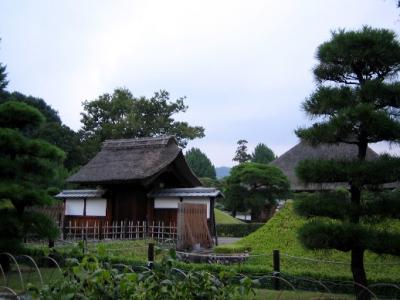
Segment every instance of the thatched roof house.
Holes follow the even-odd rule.
[[[299,162],[306,159],[353,159],[357,157],[358,150],[356,145],[346,144],[342,143],[337,145],[321,145],[314,147],[303,141],[302,141],[272,162],[270,163],[273,165],[279,167],[288,178],[291,184],[291,189],[296,192],[301,191],[326,190],[334,189],[341,186],[346,187],[347,185],[343,183],[310,184],[306,185],[301,182],[295,173],[295,169]],[[377,158],[378,154],[368,147],[366,160],[372,160]]]
[[[68,178],[67,182],[93,185],[114,184],[132,182],[148,185],[164,173],[174,174],[181,183],[175,183],[173,187],[192,187],[201,185],[200,181],[193,173],[185,161],[184,156],[174,137],[170,136],[162,136],[164,137],[133,139],[107,140],[103,144],[101,151],[75,174]]]
[[[119,238],[131,238],[133,229],[127,229],[126,224],[144,224],[140,230],[143,234],[154,234],[154,224],[158,224],[157,234],[165,238],[164,233],[174,236],[173,229],[182,218],[178,218],[179,209],[186,212],[184,206],[192,206],[190,212],[194,215],[187,220],[196,219],[202,220],[203,228],[198,228],[200,236],[210,236],[209,232],[215,234],[214,202],[216,198],[221,196],[220,192],[212,188],[203,188],[201,183],[189,167],[174,137],[170,136],[148,138],[111,140],[105,141],[99,153],[76,173],[67,179],[68,182],[79,184],[84,189],[76,190],[66,190],[55,196],[63,201],[65,217],[65,222],[76,224],[73,228],[80,230],[81,226],[95,228],[96,224],[109,229],[108,224],[114,223],[121,224],[119,229],[112,228],[112,233],[117,230]],[[164,224],[168,224],[169,232],[159,233],[165,229]],[[104,233],[102,238],[109,238],[108,233]]]

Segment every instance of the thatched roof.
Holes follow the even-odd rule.
[[[353,159],[357,157],[358,150],[356,145],[347,144],[329,145],[320,145],[316,147],[313,147],[305,142],[301,141],[301,142],[283,154],[272,162],[270,163],[273,165],[279,167],[288,178],[290,182],[292,191],[296,191],[327,190],[334,189],[341,186],[346,187],[346,184],[342,183],[311,184],[305,185],[298,179],[295,173],[295,168],[300,161],[307,159]],[[368,147],[366,159],[371,160],[378,158],[378,154]]]
[[[68,178],[68,182],[88,184],[103,184],[133,182],[133,181],[142,182],[151,180],[156,178],[165,171],[172,168],[179,173],[179,177],[183,179],[187,187],[199,186],[201,183],[188,166],[180,149],[174,137],[167,136],[162,137],[131,139],[107,140],[103,143],[101,151],[75,174]]]

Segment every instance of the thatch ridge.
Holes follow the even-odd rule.
[[[357,157],[358,150],[356,145],[342,143],[335,145],[322,144],[314,147],[304,141],[302,141],[297,144],[272,162],[270,164],[279,167],[289,179],[293,191],[327,190],[339,188],[348,186],[344,183],[306,184],[301,182],[295,173],[295,168],[300,161],[307,159],[353,159]],[[366,159],[371,160],[378,158],[378,154],[368,147]]]
[[[67,179],[68,182],[90,184],[120,183],[134,181],[142,181],[155,176],[166,168],[176,160],[181,160],[183,155],[178,155],[182,152],[173,136],[160,136],[162,137],[130,139],[106,140],[103,144],[100,152],[76,173]],[[192,173],[184,172],[189,181],[198,186],[199,181]]]

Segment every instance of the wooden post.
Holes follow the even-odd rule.
[[[275,278],[273,278],[273,288],[276,290],[280,290],[280,278],[279,280],[280,274],[280,254],[279,250],[273,250],[273,276],[277,277]]]
[[[149,243],[148,246],[148,266],[151,270],[153,268],[154,262],[154,243]]]

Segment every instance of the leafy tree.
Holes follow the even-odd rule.
[[[147,137],[165,135],[174,135],[182,148],[187,145],[188,140],[204,137],[204,128],[199,126],[191,126],[186,122],[177,121],[173,118],[175,114],[186,111],[188,107],[184,103],[184,98],[180,98],[175,101],[170,101],[170,97],[168,92],[163,90],[157,92],[150,98],[143,97],[135,98],[128,89],[115,89],[113,94],[104,94],[93,101],[87,101],[83,102],[84,110],[81,121],[83,125],[81,132],[82,138],[85,144],[86,151],[91,158],[100,148],[101,143],[106,139],[119,138],[132,138]]]
[[[232,168],[230,176],[226,179],[225,200],[224,204],[226,208],[232,211],[232,215],[235,216],[237,211],[242,211],[251,210],[252,220],[257,220],[261,211],[266,207],[275,204],[276,200],[279,199],[286,198],[289,194],[290,185],[288,179],[279,168],[269,165],[249,162],[247,163],[243,163]]]
[[[207,177],[211,179],[216,179],[216,174],[214,165],[213,165],[208,157],[200,149],[196,148],[192,148],[186,152],[185,157],[188,164],[194,173],[199,177]]]
[[[303,104],[303,108],[310,117],[318,120],[312,127],[297,129],[296,135],[314,145],[344,143],[353,144],[358,149],[357,158],[353,160],[344,158],[340,160],[307,160],[300,163],[297,168],[297,174],[305,183],[338,182],[348,182],[350,192],[336,191],[316,193],[302,196],[297,203],[297,210],[300,214],[314,218],[304,226],[300,232],[301,242],[310,249],[334,249],[351,253],[351,269],[356,283],[366,286],[367,282],[364,266],[364,252],[368,250],[378,253],[400,255],[400,236],[386,228],[378,228],[372,221],[383,218],[400,218],[400,192],[382,192],[382,184],[400,180],[400,159],[384,155],[373,161],[366,161],[367,144],[383,141],[398,142],[400,138],[400,82],[396,81],[400,66],[400,44],[397,40],[394,32],[384,29],[375,29],[365,27],[358,31],[349,31],[341,30],[333,32],[330,40],[320,45],[317,52],[318,63],[314,70],[314,74],[319,86]],[[356,292],[359,299],[370,298],[356,286]]]
[[[31,234],[43,238],[55,238],[58,229],[53,226],[51,219],[41,214],[28,209],[32,207],[51,204],[53,199],[48,193],[49,184],[53,179],[53,175],[64,159],[64,153],[56,147],[42,140],[28,138],[22,133],[27,127],[36,128],[43,124],[45,117],[36,109],[23,103],[10,101],[0,105],[0,225],[0,252],[18,250],[23,237]],[[0,261],[4,267],[8,265],[3,256]]]
[[[232,161],[236,161],[240,164],[249,161],[251,158],[251,154],[250,156],[247,152],[247,140],[242,139],[237,142],[238,146],[236,151],[235,156]]]
[[[46,103],[43,99],[25,95],[18,92],[12,92],[14,93],[7,94],[7,96],[0,100],[0,104],[9,101],[15,101],[24,103],[34,107],[40,111],[45,118],[45,122],[39,127],[28,126],[23,129],[25,135],[34,138],[38,138],[46,141],[60,148],[65,152],[66,156],[64,163],[65,168],[69,171],[73,170],[85,163],[85,156],[81,144],[79,135],[67,126],[63,124],[56,110]],[[62,177],[60,181],[63,181]]]
[[[7,79],[6,66],[1,63],[0,64],[0,99],[3,98],[3,97],[5,93],[5,88],[7,87],[8,83]],[[1,38],[0,40],[1,42]]]
[[[262,143],[260,143],[256,146],[251,158],[251,161],[257,163],[262,163],[267,164],[272,161],[276,158],[276,156],[272,150],[264,144]]]
[[[6,86],[7,88],[8,82],[6,79],[7,75],[6,70],[6,66],[0,63],[0,97],[5,91]]]

